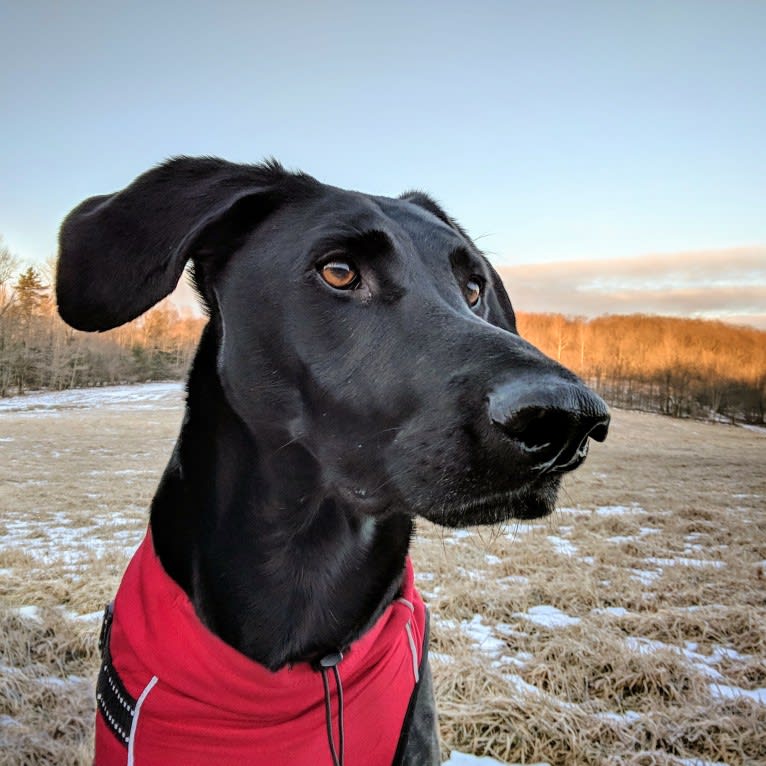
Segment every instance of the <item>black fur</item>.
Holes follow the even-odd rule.
[[[465,233],[432,199],[417,191],[394,200],[341,190],[273,164],[243,166],[209,158],[178,158],[148,172],[120,193],[89,199],[72,212],[61,228],[57,293],[60,313],[74,328],[103,331],[134,318],[173,290],[188,260],[210,315],[189,377],[186,415],[177,445],[152,504],[151,531],[163,566],[188,594],[205,624],[236,649],[271,669],[320,656],[357,638],[395,596],[416,515],[452,526],[545,515],[553,508],[561,471],[576,467],[582,456],[556,443],[561,455],[541,467],[541,456],[555,439],[586,445],[587,433],[603,439],[608,419],[604,405],[571,374],[518,337],[512,306],[498,276]],[[317,267],[330,253],[353,262],[362,276],[357,289],[338,292],[321,280]],[[485,286],[477,307],[467,304],[464,287],[471,279]],[[546,391],[540,406],[531,403],[539,390]],[[577,422],[577,433],[556,436]],[[538,419],[546,434],[535,441]]]

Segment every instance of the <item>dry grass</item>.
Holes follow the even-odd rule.
[[[414,553],[418,582],[432,610],[433,664],[444,747],[493,756],[507,762],[681,766],[704,761],[736,765],[766,763],[766,704],[736,691],[766,688],[766,436],[740,429],[617,411],[608,443],[596,446],[584,467],[571,477],[560,500],[565,509],[539,523],[457,533],[421,523]],[[143,409],[58,410],[44,417],[23,413],[0,413],[0,764],[84,764],[89,760],[99,612],[113,594],[129,554],[143,533],[148,502],[173,444],[181,414],[176,400]],[[542,604],[567,623],[557,627],[530,621]],[[602,510],[608,506],[623,506],[623,512]]]

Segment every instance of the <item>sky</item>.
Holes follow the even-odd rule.
[[[392,197],[413,186],[430,192],[460,221],[504,274],[517,309],[585,315],[641,311],[712,317],[766,327],[766,3],[759,0],[532,1],[414,2],[220,2],[0,0],[0,236],[24,262],[40,263],[56,254],[56,232],[64,215],[84,197],[120,189],[151,166],[174,154],[214,154],[238,162],[256,162],[270,156],[334,185]]]

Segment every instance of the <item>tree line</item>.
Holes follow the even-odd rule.
[[[763,425],[766,412],[766,332],[753,328],[730,325],[717,321],[648,315],[611,315],[590,319],[565,317],[557,314],[519,314],[518,321],[520,333],[547,354],[573,370],[590,384],[612,405],[657,412],[677,417],[710,417]]]
[[[105,333],[84,333],[73,330],[58,317],[52,290],[53,270],[51,264],[41,270],[31,266],[18,273],[19,262],[0,241],[0,397],[38,389],[62,389],[154,380],[182,378],[187,370],[205,319],[182,315],[167,299],[135,321]]]
[[[558,314],[518,314],[520,333],[544,352],[579,374],[613,405],[658,412],[677,417],[716,417],[762,424],[766,415],[766,332],[712,321],[654,316],[604,316],[588,320]],[[19,269],[19,262],[0,241],[0,397],[37,389],[61,389],[184,377],[190,363],[205,319],[183,314],[167,299],[134,321],[105,333],[82,333],[69,328],[57,315],[51,287],[54,267]]]

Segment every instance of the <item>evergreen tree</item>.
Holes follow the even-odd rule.
[[[45,300],[47,287],[43,284],[39,272],[31,266],[21,273],[14,288],[17,306],[17,310],[22,317],[28,320],[39,313],[41,307]]]

